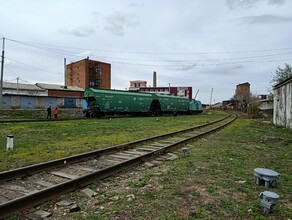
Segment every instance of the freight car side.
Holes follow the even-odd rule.
[[[187,114],[189,111],[189,99],[186,97],[176,96],[160,94],[153,94],[153,99],[157,99],[160,105],[161,113],[164,114],[169,114],[175,112],[179,114]]]
[[[90,88],[85,91],[84,96],[85,100],[87,100],[88,106],[89,108],[86,113],[87,117],[94,116],[104,115],[121,114],[148,114],[150,111],[152,105],[153,107],[152,101],[153,103],[152,95],[147,93],[130,92],[126,91],[108,90],[94,89]]]
[[[203,109],[201,101],[197,100],[194,100],[194,99],[190,101],[189,104],[189,110],[191,114],[197,114],[203,112]]]
[[[182,114],[197,113],[201,112],[202,106],[200,101],[193,100],[190,102],[188,98],[184,97],[161,94],[148,93],[134,92],[115,90],[111,90],[95,89],[90,88],[84,91],[84,99],[86,100],[88,108],[85,112],[87,117],[93,117],[105,115],[111,115],[116,114],[120,115],[124,114],[131,115],[149,115],[174,114]]]

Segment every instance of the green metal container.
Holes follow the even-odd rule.
[[[160,94],[153,94],[153,98],[158,100],[160,104],[161,110],[164,113],[168,113],[176,111],[176,112],[181,113],[185,113],[189,111],[189,99],[186,97],[176,96]]]
[[[135,92],[124,91],[112,90],[108,90],[94,89],[90,88],[85,91],[84,97],[88,104],[88,109],[96,109],[102,113],[130,113],[149,112],[152,101],[152,94]]]
[[[202,105],[201,101],[195,100],[194,99],[190,101],[189,104],[189,109],[191,113],[201,113],[203,111],[202,106]]]

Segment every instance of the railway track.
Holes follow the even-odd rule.
[[[75,118],[57,118],[45,119],[47,118],[40,119],[42,118],[36,119],[2,119],[0,120],[0,124],[3,123],[16,123],[20,122],[18,123],[27,122],[53,122],[62,121],[79,120],[89,120],[88,118],[82,117],[77,117]]]
[[[148,116],[143,116],[125,115],[105,115],[107,116],[95,117],[91,118],[83,117],[79,117],[61,118],[53,118],[53,117],[50,119],[43,118],[27,119],[0,119],[0,124],[9,123],[19,123],[28,122],[26,123],[35,122],[59,122],[63,121],[80,120],[98,120],[114,118],[120,118],[139,117],[146,117]],[[168,117],[173,115],[163,115],[159,117]]]
[[[42,203],[62,194],[70,192],[83,187],[95,181],[109,176],[119,171],[128,166],[133,165],[170,151],[173,148],[186,143],[193,139],[198,138],[216,131],[226,126],[236,120],[237,115],[231,115],[216,121],[180,131],[153,137],[124,144],[78,155],[64,158],[30,166],[20,168],[0,173],[0,219],[4,218],[18,212]]]

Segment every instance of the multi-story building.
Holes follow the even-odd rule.
[[[130,86],[129,90],[134,91],[138,90],[142,87],[145,88],[143,87],[147,87],[147,82],[142,80],[137,80],[133,81],[130,81]]]
[[[135,81],[130,81],[130,86],[129,90],[132,91],[137,91],[151,93],[168,94],[176,96],[185,96],[189,98],[191,101],[192,97],[192,87],[146,87],[147,83],[146,81],[142,81],[139,80]]]
[[[151,93],[167,94],[177,96],[185,96],[189,98],[189,100],[192,100],[192,87],[157,87],[157,75],[155,71],[153,73],[153,87],[147,87],[147,82],[143,80],[130,81],[130,86],[129,90],[132,91],[137,91]]]
[[[250,85],[247,81],[246,83],[239,84],[236,86],[235,95],[235,99],[238,100],[248,99],[250,95]]]
[[[97,61],[91,60],[87,57],[87,59],[84,59],[67,65],[66,68],[66,81],[65,86],[76,86],[80,87],[84,89],[88,88],[107,89],[111,89],[111,64],[106,63]]]
[[[192,87],[142,87],[138,90],[142,92],[157,93],[164,94],[168,94],[176,96],[185,96],[189,98],[191,101],[192,97]]]

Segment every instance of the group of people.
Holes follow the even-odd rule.
[[[50,105],[47,109],[47,119],[51,119],[52,111],[52,110]],[[53,110],[54,118],[58,118],[59,111],[58,107],[57,107]]]

